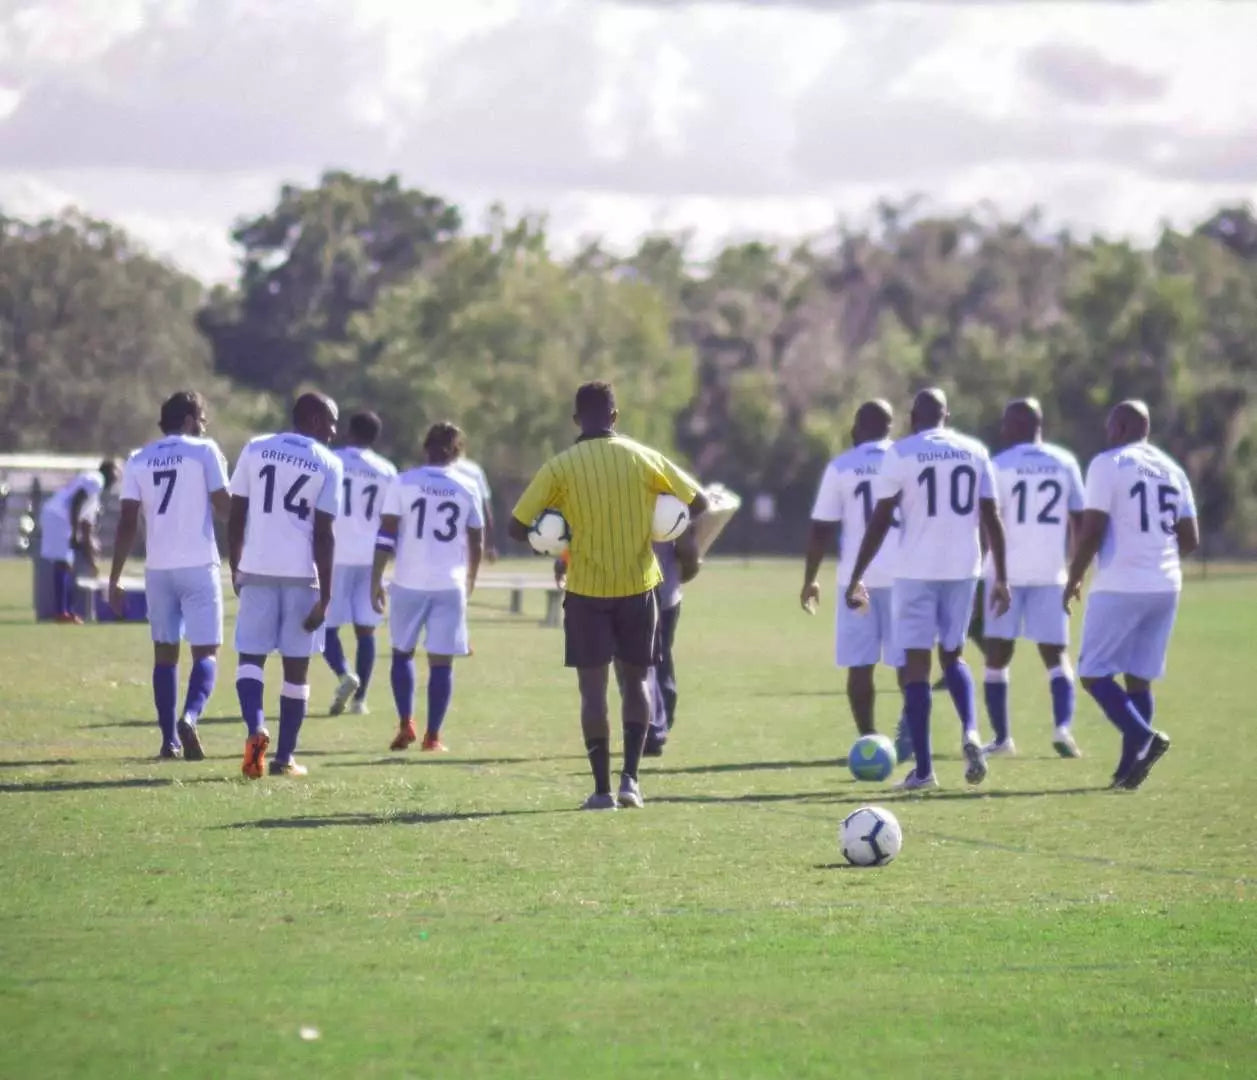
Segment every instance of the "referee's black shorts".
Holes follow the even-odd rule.
[[[614,660],[640,667],[649,667],[656,661],[658,608],[654,589],[633,596],[603,598],[567,593],[564,599],[565,665],[571,668],[593,668],[605,666]]]

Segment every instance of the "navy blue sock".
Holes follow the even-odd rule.
[[[931,688],[928,682],[907,683],[903,688],[905,715],[912,738],[917,777],[923,779],[932,774],[932,752],[930,734]]]
[[[434,737],[438,735],[447,712],[452,695],[452,664],[440,667],[430,667],[427,689],[428,715],[427,724],[427,734]]]
[[[1008,669],[988,669],[985,676],[984,687],[985,703],[995,742],[1004,743],[1009,737],[1008,702]]]
[[[1052,700],[1055,727],[1068,727],[1072,722],[1075,713],[1076,691],[1074,680],[1071,673],[1062,666],[1049,670],[1050,689]]]
[[[251,664],[238,666],[236,685],[242,718],[250,736],[257,734],[264,725],[264,696],[263,669]]]
[[[217,662],[214,656],[194,660],[189,678],[188,687],[182,714],[190,723],[195,724],[202,713],[215,685],[217,668]]]
[[[325,660],[335,675],[342,678],[348,672],[347,664],[342,644],[339,637],[338,627],[327,627],[325,631],[323,655]]]
[[[947,667],[944,672],[947,687],[961,721],[963,734],[977,731],[977,717],[972,673],[963,659],[958,659]]]
[[[1122,687],[1111,677],[1106,676],[1093,681],[1088,689],[1107,717],[1123,734],[1125,743],[1138,743],[1141,748],[1153,732],[1135,707],[1130,697]]]
[[[399,720],[403,723],[413,719],[415,691],[415,666],[413,656],[407,656],[395,652],[392,659],[391,672],[391,684]]]
[[[360,681],[359,687],[355,694],[355,699],[361,701],[365,698],[376,660],[376,643],[374,635],[357,636],[355,664],[356,673]]]
[[[1148,726],[1151,727],[1155,710],[1155,703],[1151,688],[1145,691],[1137,691],[1129,693],[1130,700]]]
[[[152,682],[153,694],[163,746],[172,747],[178,745],[175,729],[176,719],[175,713],[178,691],[178,669],[176,665],[154,664]]]
[[[309,690],[308,685],[292,684],[285,682],[281,689],[279,723],[279,733],[275,759],[279,763],[286,763],[291,760],[295,753],[299,733],[305,717]]]
[[[70,613],[71,607],[71,572],[67,563],[55,562],[53,569],[53,583],[55,608],[58,615],[66,615]]]

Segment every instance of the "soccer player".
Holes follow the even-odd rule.
[[[271,776],[304,776],[307,771],[293,757],[309,699],[308,671],[310,658],[319,648],[322,627],[330,602],[335,547],[334,522],[341,506],[342,462],[325,445],[335,436],[338,413],[335,403],[323,394],[309,393],[299,396],[292,409],[293,432],[255,437],[243,449],[230,482],[231,503],[228,530],[229,559],[235,587],[240,598],[235,636],[238,654],[237,693],[248,734],[241,771],[247,779],[261,778],[271,738],[264,724],[264,666],[268,653],[280,652],[283,672],[277,751],[268,768]]]
[[[201,761],[204,757],[197,726],[216,679],[218,650],[222,640],[223,605],[219,554],[213,526],[213,513],[226,520],[230,511],[226,461],[217,443],[205,436],[207,421],[204,398],[196,391],[181,391],[168,398],[161,408],[159,426],[164,436],[130,455],[123,472],[120,516],[116,530],[109,586],[111,606],[121,616],[126,598],[118,582],[133,546],[142,512],[146,537],[146,594],[151,636],[154,644],[153,697],[162,741],[159,757]],[[192,651],[192,665],[182,712],[176,722],[180,642],[185,636]]]
[[[967,782],[975,784],[986,778],[987,765],[978,733],[972,676],[961,655],[981,567],[981,532],[984,528],[994,565],[990,603],[995,614],[1004,614],[1009,606],[1004,537],[988,452],[981,443],[947,427],[948,413],[945,393],[936,388],[920,391],[914,401],[910,417],[913,434],[894,443],[884,456],[872,489],[877,501],[854,564],[846,594],[847,605],[857,609],[870,603],[864,578],[891,528],[897,500],[903,529],[892,590],[893,634],[896,646],[904,651],[903,687],[905,712],[915,755],[915,769],[897,785],[907,791],[935,788],[930,736],[931,689],[930,677],[931,651],[937,643],[940,663],[961,722]]]
[[[474,588],[483,552],[482,496],[453,467],[462,449],[463,432],[450,422],[432,425],[423,442],[427,464],[404,472],[388,487],[374,557],[372,592],[377,612],[383,613],[386,605],[383,575],[390,556],[397,556],[391,592],[390,632],[393,648],[391,680],[400,725],[390,749],[403,751],[418,738],[414,722],[415,676],[414,653],[421,637],[428,655],[427,722],[421,750],[445,752],[439,735],[452,698],[454,658],[470,654],[466,604]]]
[[[494,522],[492,510],[492,492],[484,469],[476,462],[460,453],[458,459],[452,464],[451,468],[455,476],[460,478],[478,494],[481,500],[481,511],[484,524],[484,561],[491,563],[496,561],[497,554],[494,542]]]
[[[987,755],[1011,755],[1015,753],[1008,712],[1009,668],[1018,636],[1035,643],[1047,671],[1054,716],[1053,748],[1064,758],[1081,756],[1072,732],[1075,698],[1074,680],[1067,653],[1069,622],[1060,602],[1060,590],[1065,582],[1070,539],[1077,536],[1083,508],[1083,482],[1078,464],[1071,452],[1043,440],[1043,414],[1036,398],[1011,401],[1004,410],[1001,435],[1007,448],[993,459],[998,500],[1005,529],[1011,606],[1005,615],[987,619],[983,647],[985,660],[984,697],[994,737],[984,750]]]
[[[349,704],[352,714],[367,714],[366,695],[376,657],[375,632],[380,620],[373,603],[371,570],[384,498],[397,470],[393,464],[371,450],[382,430],[381,420],[374,412],[360,412],[349,417],[349,445],[335,451],[343,464],[342,511],[335,524],[336,550],[331,599],[324,640],[323,656],[339,680],[329,711],[332,716],[340,715]],[[356,642],[355,671],[349,671],[338,630],[343,625],[353,625]]]
[[[1063,595],[1066,611],[1078,597],[1087,568],[1098,553],[1098,566],[1086,605],[1079,663],[1082,684],[1122,735],[1122,749],[1112,783],[1113,788],[1136,790],[1170,746],[1169,736],[1152,728],[1155,707],[1151,683],[1162,676],[1182,584],[1181,559],[1197,550],[1199,537],[1193,493],[1183,468],[1149,441],[1150,415],[1143,401],[1124,401],[1112,410],[1106,426],[1110,449],[1097,455],[1088,467],[1082,527]],[[1125,689],[1115,680],[1124,674]]]
[[[577,671],[581,702],[581,722],[595,787],[583,809],[641,808],[643,801],[637,775],[652,711],[647,679],[655,656],[658,609],[654,588],[662,579],[650,538],[656,496],[668,492],[689,505],[692,520],[705,510],[708,502],[695,481],[662,455],[615,432],[618,413],[611,385],[592,381],[577,390],[574,419],[582,432],[574,446],[546,461],[515,505],[509,527],[511,538],[525,543],[531,523],[548,507],[562,512],[571,530],[568,584],[564,600],[565,664]],[[618,796],[612,794],[610,774],[610,734],[607,698],[611,662],[620,665],[624,754]],[[682,582],[691,580],[700,568],[692,527],[676,542]]]
[[[55,611],[55,622],[80,625],[83,620],[73,612],[74,576],[74,561],[76,553],[84,558],[93,576],[97,574],[96,559],[98,545],[94,532],[102,495],[112,489],[120,474],[119,466],[113,459],[104,459],[97,471],[80,474],[44,501],[40,510],[40,558],[52,562]]]
[[[822,596],[817,576],[827,550],[831,550],[841,525],[838,582],[847,582],[875,507],[874,483],[884,457],[892,445],[889,435],[893,421],[893,409],[886,401],[874,400],[863,403],[857,410],[852,432],[852,448],[834,458],[824,472],[814,503],[805,559],[804,581],[799,600],[804,611],[814,614]],[[884,543],[864,576],[870,602],[867,609],[855,611],[839,598],[836,616],[836,665],[847,668],[847,695],[855,724],[860,735],[874,734],[874,667],[880,660],[899,671],[904,657],[893,641],[891,592],[900,531]],[[910,755],[911,748],[900,740],[901,760]]]

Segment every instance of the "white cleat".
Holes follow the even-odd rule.
[[[893,790],[904,792],[925,792],[938,789],[939,785],[933,773],[924,778],[919,778],[914,769],[892,787]]]
[[[347,705],[360,686],[360,680],[355,673],[349,672],[341,677],[329,708],[329,715],[337,716],[343,713]]]
[[[1083,754],[1074,738],[1070,726],[1060,726],[1055,729],[1052,746],[1062,758],[1081,758]]]
[[[645,805],[638,782],[625,774],[621,779],[617,799],[619,807],[623,809],[641,809]]]
[[[1016,756],[1016,748],[1013,739],[1010,737],[1002,741],[993,741],[982,748],[983,754],[987,757],[1012,757]]]
[[[348,710],[351,715],[369,715],[370,711],[365,700],[354,697],[351,702]]]
[[[984,752],[982,747],[975,736],[970,736],[962,743],[962,749],[966,762],[965,779],[969,784],[976,785],[981,783],[986,778],[988,771]]]

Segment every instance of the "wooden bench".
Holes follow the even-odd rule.
[[[523,593],[533,591],[544,591],[546,598],[546,612],[541,624],[548,627],[561,627],[562,592],[556,585],[552,575],[540,574],[495,572],[491,571],[477,575],[476,590],[506,590],[510,592],[509,609],[512,614],[523,614]]]

